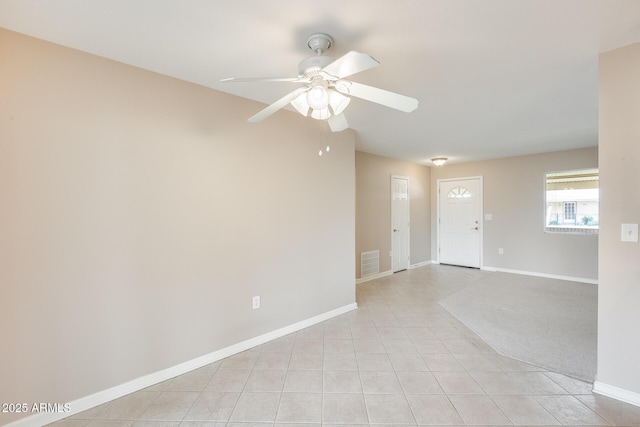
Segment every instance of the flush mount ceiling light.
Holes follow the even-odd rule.
[[[435,157],[437,158],[432,158],[431,161],[437,166],[441,166],[449,159],[445,157]]]
[[[301,83],[305,85],[289,93],[250,118],[249,122],[259,122],[290,103],[303,116],[321,120],[327,120],[332,132],[341,131],[349,127],[343,113],[353,96],[409,113],[418,107],[418,100],[392,92],[346,80],[344,78],[377,66],[379,62],[369,55],[352,50],[336,60],[323,55],[333,44],[332,36],[322,33],[311,34],[307,40],[307,47],[313,51],[315,55],[305,59],[298,65],[298,77],[290,78],[226,78],[222,82],[286,82]]]

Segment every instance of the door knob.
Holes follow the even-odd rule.
[[[471,229],[473,230],[479,230],[479,227],[477,226],[473,228]]]

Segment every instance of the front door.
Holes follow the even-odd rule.
[[[391,196],[392,202],[391,206],[392,246],[392,270],[395,272],[408,269],[409,265],[409,188],[408,190],[409,181],[407,177],[392,176],[391,189]]]
[[[439,206],[438,219],[439,255],[438,259],[441,264],[449,264],[468,267],[481,268],[481,237],[482,193],[481,178],[470,178],[468,179],[442,180],[438,181]]]

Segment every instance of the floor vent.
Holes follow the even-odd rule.
[[[376,251],[361,252],[361,278],[374,275],[379,273],[379,250],[374,250]]]

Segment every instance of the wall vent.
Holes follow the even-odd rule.
[[[374,250],[376,251],[361,252],[361,272],[360,276],[362,278],[378,274],[379,272],[379,250]]]

